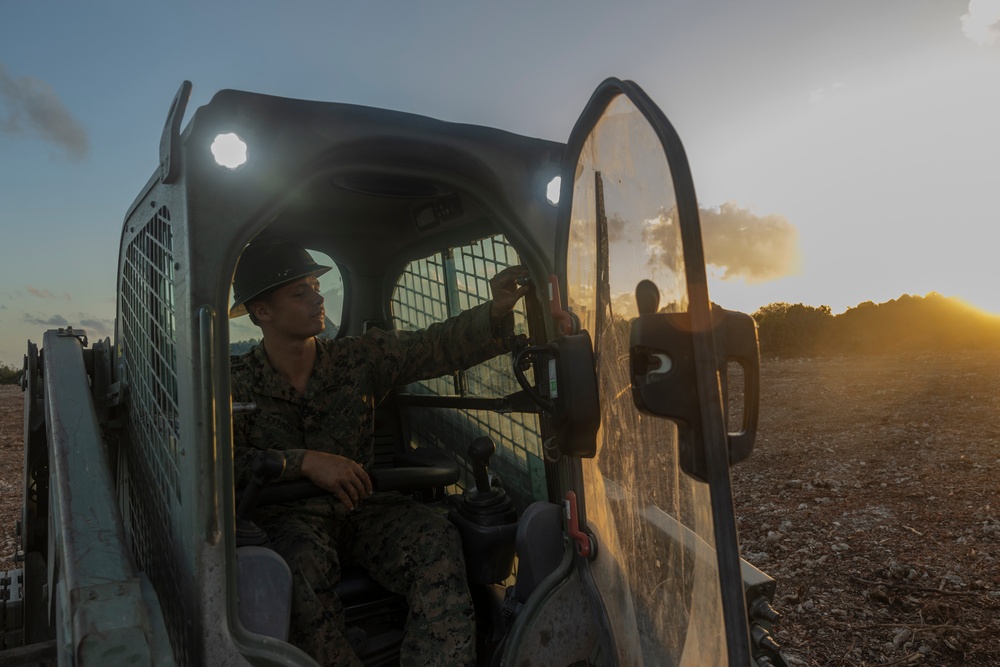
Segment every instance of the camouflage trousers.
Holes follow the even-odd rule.
[[[254,520],[267,532],[273,548],[286,560],[293,574],[293,589],[290,640],[323,665],[362,665],[344,634],[343,607],[334,590],[340,578],[342,563],[362,567],[385,589],[405,596],[409,607],[400,659],[400,665],[464,667],[475,665],[475,624],[459,533],[444,514],[397,493],[373,494],[351,513],[334,498],[318,498],[293,506],[273,506],[259,511]]]

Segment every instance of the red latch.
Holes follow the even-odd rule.
[[[567,491],[565,498],[565,502],[567,517],[568,532],[570,536],[576,543],[576,551],[581,557],[590,558],[591,552],[591,541],[590,536],[580,530],[577,506],[576,496],[573,491]]]
[[[549,275],[549,295],[550,314],[559,324],[559,333],[562,335],[568,335],[572,333],[573,323],[572,318],[569,312],[563,310],[561,304],[561,296],[558,279],[556,275]]]

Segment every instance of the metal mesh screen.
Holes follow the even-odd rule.
[[[125,359],[125,399],[127,406],[127,438],[120,449],[119,495],[129,540],[139,567],[147,573],[158,593],[176,658],[180,664],[189,664],[186,648],[189,644],[184,620],[192,618],[181,590],[182,575],[179,571],[169,512],[181,503],[178,466],[178,395],[174,298],[173,239],[168,208],[161,207],[128,245],[120,279],[121,300],[120,341]]]
[[[499,414],[489,411],[421,408],[406,410],[412,429],[412,445],[442,448],[460,463],[462,478],[454,491],[464,490],[474,484],[466,452],[473,439],[488,434],[498,446],[491,467],[503,480],[505,488],[521,510],[533,501],[547,499],[540,429],[537,415],[530,413]],[[520,264],[519,257],[503,236],[497,235],[464,247],[451,249],[410,263],[398,279],[392,302],[395,328],[405,330],[420,329],[491,299],[489,278],[506,267]],[[496,397],[510,394],[520,389],[513,374],[509,355],[502,355],[456,375],[414,383],[406,389],[411,392],[448,396]],[[516,333],[528,333],[522,301],[514,311]]]

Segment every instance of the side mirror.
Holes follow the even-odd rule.
[[[679,430],[679,459],[683,471],[701,481],[706,481],[707,475],[691,328],[689,313],[655,312],[658,300],[655,296],[655,286],[645,280],[636,291],[641,313],[631,325],[630,368],[633,399],[638,409],[644,413],[668,418],[677,423]],[[734,464],[748,457],[753,448],[758,422],[759,394],[759,353],[756,322],[749,315],[713,306],[712,315],[719,377],[723,380],[724,399],[728,402],[727,387],[728,363],[737,362],[744,370],[744,400],[740,430],[728,434],[729,462]]]

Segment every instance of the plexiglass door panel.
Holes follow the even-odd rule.
[[[685,474],[678,463],[678,427],[670,420],[641,413],[633,402],[630,372],[630,323],[639,315],[634,291],[641,280],[652,280],[659,289],[659,312],[688,313],[692,306],[691,274],[704,276],[704,266],[689,267],[691,242],[684,235],[699,234],[696,204],[693,219],[681,220],[694,189],[679,206],[674,177],[661,137],[628,93],[612,95],[581,142],[572,185],[565,272],[567,306],[593,338],[601,405],[601,421],[595,458],[581,459],[585,520],[598,545],[598,556],[589,563],[614,637],[619,665],[725,665],[729,664],[710,485]],[[708,310],[706,293],[694,292],[698,307]],[[699,235],[693,260],[702,263]],[[723,547],[735,553],[735,537]]]

